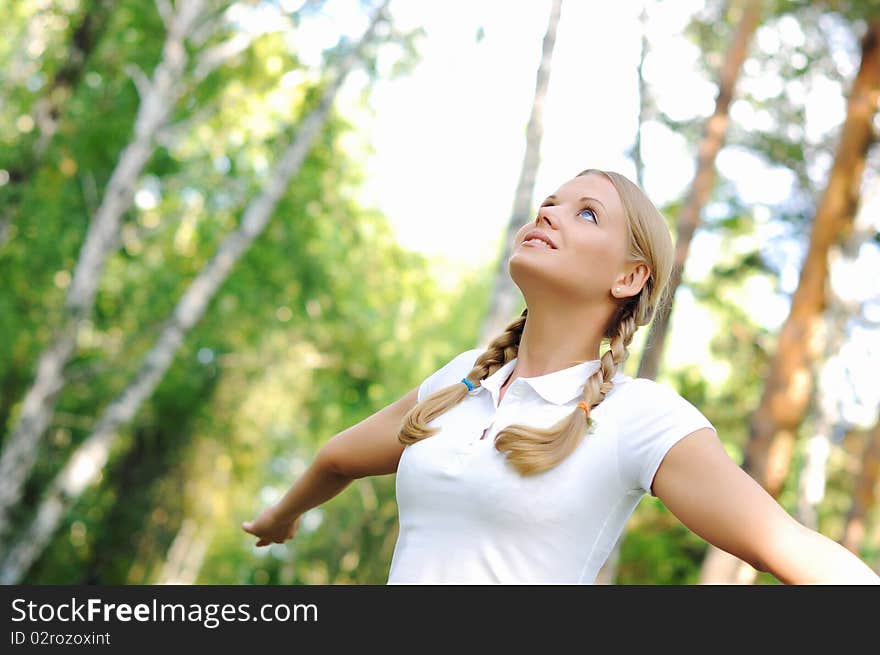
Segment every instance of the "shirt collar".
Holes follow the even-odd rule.
[[[580,396],[583,392],[583,387],[586,381],[598,368],[601,361],[597,359],[580,363],[570,367],[543,375],[529,378],[518,378],[530,386],[544,399],[556,405],[563,405]],[[481,387],[487,389],[491,394],[497,407],[500,389],[516,365],[517,358],[513,358],[481,382]],[[618,370],[613,379],[617,381],[623,377],[622,372]]]

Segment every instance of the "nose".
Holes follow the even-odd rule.
[[[557,228],[557,218],[553,215],[554,205],[540,207],[538,210],[535,222],[535,226],[538,227],[543,223],[553,228]]]

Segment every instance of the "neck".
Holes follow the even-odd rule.
[[[604,324],[608,316],[600,313],[596,308],[572,307],[561,309],[558,304],[546,309],[539,304],[530,304],[526,322],[519,345],[516,366],[510,377],[511,381],[517,377],[536,377],[564,369],[582,362],[599,359],[599,352]]]

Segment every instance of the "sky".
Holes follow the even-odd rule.
[[[455,286],[461,278],[498,257],[521,165],[538,64],[551,0],[511,3],[494,0],[450,0],[443,2],[392,1],[390,8],[396,26],[403,31],[421,26],[426,35],[418,42],[419,60],[408,75],[374,82],[365,108],[359,98],[368,81],[363,73],[350,74],[336,105],[359,128],[347,143],[347,150],[363,157],[367,180],[358,193],[361,204],[378,208],[386,215],[400,244],[429,256],[437,278],[447,287]],[[627,153],[635,138],[639,102],[636,71],[641,43],[640,2],[611,3],[594,0],[568,0],[563,3],[545,109],[541,159],[534,192],[535,204],[580,170],[591,167],[615,170],[635,180],[635,168]],[[718,87],[696,68],[701,50],[681,35],[689,18],[704,6],[700,0],[648,3],[650,51],[643,72],[660,109],[676,120],[710,116]],[[696,232],[687,263],[687,276],[697,280],[734,251],[778,242],[779,223],[772,221],[772,206],[787,199],[794,177],[787,169],[770,166],[742,148],[725,147],[716,159],[717,170],[734,183],[741,198],[755,209],[756,234],[731,244],[706,231]],[[695,171],[695,153],[683,137],[652,121],[643,126],[644,189],[657,206],[684,195]],[[683,288],[678,292],[666,357],[668,367],[698,365],[710,382],[721,382],[729,373],[729,363],[709,353],[709,342],[718,329],[717,319]],[[778,258],[783,263],[778,286],[756,276],[739,300],[758,323],[776,331],[788,313],[789,296],[796,286],[807,235],[799,242],[781,242]],[[297,53],[312,66],[320,66],[322,49],[334,44],[341,31],[357,38],[368,22],[358,0],[331,0],[298,32],[309,36],[297,43]],[[841,124],[845,111],[844,91],[832,80],[819,79],[811,83],[787,82],[785,91],[807,104],[806,125],[784,127],[793,136],[815,141]],[[773,53],[781,41],[797,46],[805,37],[796,20],[790,17],[758,29],[751,47]],[[780,79],[747,59],[738,88],[769,99],[780,92]],[[736,99],[730,107],[733,120],[767,128],[769,116]],[[835,56],[839,72],[852,76],[858,61],[843,51]],[[864,264],[848,279],[878,279],[880,262]],[[827,174],[830,160],[811,162],[810,173],[819,186]],[[387,74],[398,54],[390,45],[379,56],[379,69]],[[880,229],[876,198],[859,220]],[[870,352],[875,335],[868,335],[859,353]]]
[[[534,92],[536,71],[550,8],[549,2],[518,3],[516,13],[502,2],[402,3],[396,17],[402,25],[422,25],[427,33],[417,74],[377,85],[371,100],[376,116],[373,142],[376,152],[371,168],[370,198],[386,211],[404,245],[449,259],[460,265],[476,265],[495,258],[501,245],[498,240],[508,220],[525,146],[525,131]],[[636,3],[603,3],[600,12],[596,3],[567,1],[563,6],[546,103],[540,165],[535,186],[535,197],[549,195],[563,182],[588,166],[612,169],[633,177],[636,171],[624,153],[634,140],[638,109],[635,70],[639,54]],[[687,172],[680,167],[652,166],[648,187],[656,192],[680,188],[687,182]],[[659,147],[650,150],[672,156],[685,145],[659,136]],[[449,236],[461,232],[470,235],[466,241]],[[481,26],[485,36],[478,42],[475,37]],[[711,110],[711,87],[705,97]],[[689,3],[674,3],[679,11]],[[659,170],[669,173],[658,179]]]

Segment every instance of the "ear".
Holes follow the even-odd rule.
[[[642,289],[650,276],[651,272],[648,266],[644,262],[639,262],[615,280],[612,293],[616,298],[623,298],[637,295]]]

